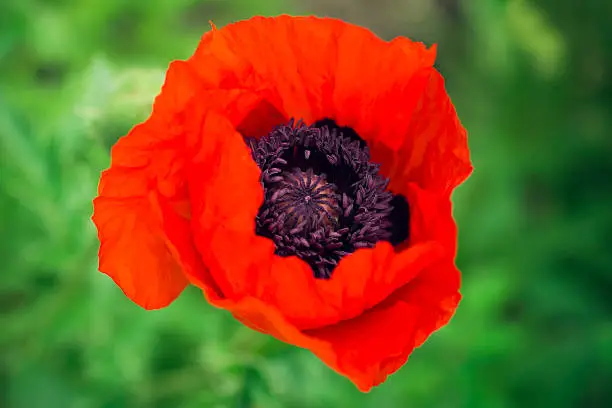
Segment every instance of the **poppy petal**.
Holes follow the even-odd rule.
[[[202,78],[204,83],[213,88],[242,87],[257,90],[267,89],[271,92],[268,96],[268,101],[288,118],[293,117],[309,123],[321,118],[324,113],[328,113],[331,107],[331,86],[333,82],[334,65],[336,44],[335,38],[348,26],[340,20],[311,17],[298,17],[280,16],[273,18],[257,17],[225,26],[220,30],[213,30],[205,34],[196,51],[189,61]]]
[[[421,43],[416,43],[404,38],[398,38],[390,42],[383,41],[368,30],[346,30],[338,40],[338,57],[333,95],[336,111],[333,118],[339,125],[351,127],[366,141],[372,150],[379,145],[396,152],[404,141],[407,129],[424,90],[435,60],[436,52],[435,47],[428,49]]]
[[[258,270],[257,265],[269,265],[274,252],[273,243],[254,234],[255,217],[263,199],[263,190],[259,182],[259,170],[251,158],[250,153],[240,134],[236,132],[231,122],[226,118],[213,112],[208,112],[202,125],[202,134],[206,135],[195,149],[193,158],[187,176],[191,201],[191,229],[195,244],[203,260],[224,296],[229,297],[240,296],[244,286],[259,278],[256,274]]]
[[[155,309],[167,306],[181,293],[188,283],[176,261],[164,243],[163,233],[146,197],[120,198],[99,197],[95,201],[94,221],[98,227],[98,233],[101,244],[99,252],[99,270],[111,277],[130,299],[145,309]]]
[[[181,172],[186,158],[181,156],[182,140],[185,131],[181,114],[197,88],[194,75],[190,74],[183,63],[176,62],[170,65],[162,92],[156,99],[152,114],[147,121],[135,127],[115,144],[112,150],[111,167],[102,174],[99,186],[99,195],[94,201],[94,213],[92,218],[98,229],[98,235],[101,243],[99,253],[99,270],[111,277],[130,299],[146,309],[154,309],[166,306],[174,300],[188,284],[181,264],[172,253],[167,244],[167,236],[155,204],[163,199],[174,212],[188,207],[184,178]]]
[[[177,296],[187,283],[185,276],[211,296],[221,296],[220,290],[207,271],[195,249],[191,235],[190,206],[185,172],[191,153],[202,137],[201,129],[204,113],[209,110],[220,109],[237,124],[263,99],[258,93],[241,89],[206,91],[196,72],[184,61],[175,61],[170,65],[162,91],[156,99],[151,116],[143,123],[135,127],[113,146],[111,158],[111,167],[103,173],[99,187],[99,196],[94,202],[94,222],[98,227],[101,244],[100,257],[100,270],[112,277],[131,299],[145,308],[156,308],[166,306]],[[148,269],[143,269],[144,260],[159,266],[146,265]],[[137,240],[131,238],[139,234],[147,236]],[[195,94],[202,98],[194,101]]]
[[[375,142],[372,147],[373,160],[382,163],[381,172],[391,179],[389,189],[401,194],[405,194],[407,183],[414,182],[424,189],[449,194],[470,175],[473,169],[470,160],[466,131],[461,124],[444,86],[444,80],[438,71],[431,69],[426,76],[423,91],[409,121],[398,123],[397,134],[402,135],[401,144],[394,150]],[[386,118],[381,118],[375,123],[384,123]]]
[[[398,290],[384,301],[356,318],[338,324],[315,330],[301,331],[285,319],[279,310],[260,300],[250,297],[235,300],[229,299],[214,301],[212,303],[231,312],[235,317],[246,325],[258,331],[272,335],[285,342],[308,349],[315,354],[328,366],[341,374],[346,376],[362,391],[366,392],[383,381],[404,364],[414,348],[418,347],[435,331],[447,323],[454,313],[461,297],[458,292],[459,282],[459,273],[451,260],[445,258],[428,269],[417,279]]]
[[[418,278],[400,289],[375,307],[354,319],[332,326],[307,333],[308,335],[331,344],[334,352],[333,360],[329,361],[329,356],[313,351],[326,363],[352,380],[361,391],[367,391],[372,387],[381,383],[404,364],[414,348],[420,346],[433,332],[447,323],[454,313],[460,299],[458,291],[459,283],[459,273],[451,262],[445,261],[432,266],[420,274]]]

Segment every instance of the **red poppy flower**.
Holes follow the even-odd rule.
[[[246,326],[311,351],[332,368],[352,380],[360,390],[367,391],[403,365],[414,348],[420,346],[430,334],[448,322],[459,303],[460,272],[455,268],[456,228],[451,212],[451,191],[471,173],[466,134],[445,91],[442,76],[433,68],[435,50],[401,37],[386,43],[367,30],[334,19],[284,16],[273,18],[254,18],[205,33],[193,57],[170,64],[164,87],[155,101],[152,115],[113,146],[111,167],[102,174],[93,215],[101,243],[98,268],[113,279],[131,300],[146,309],[166,307],[190,283],[202,289],[209,303],[227,310]]]

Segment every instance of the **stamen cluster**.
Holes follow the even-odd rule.
[[[312,267],[315,278],[329,278],[341,258],[358,249],[373,247],[378,241],[391,239],[391,218],[393,194],[387,190],[388,180],[379,175],[379,165],[370,162],[370,151],[363,141],[346,135],[337,126],[319,125],[307,126],[300,122],[296,123],[292,120],[286,125],[279,126],[267,135],[258,139],[250,138],[246,139],[254,159],[261,171],[261,181],[265,193],[264,200],[256,218],[256,234],[273,239],[278,256],[298,256]]]

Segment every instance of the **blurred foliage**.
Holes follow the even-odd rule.
[[[291,2],[287,0],[4,0],[0,5],[0,256],[3,261],[0,289],[0,405],[12,408],[381,407],[499,408],[520,407],[612,407],[612,160],[612,3],[598,0],[509,0],[334,1]],[[282,12],[329,14],[371,27],[382,36],[405,35],[439,44],[438,65],[464,124],[468,127],[476,173],[454,196],[460,232],[459,264],[464,273],[464,299],[454,320],[411,356],[409,363],[382,386],[364,395],[309,354],[242,327],[227,314],[209,307],[196,289],[190,289],[167,309],[147,313],[131,303],[107,277],[96,272],[97,240],[90,216],[100,170],[108,166],[110,145],[147,115],[170,60],[189,56],[211,18],[217,25],[258,14],[270,15]]]

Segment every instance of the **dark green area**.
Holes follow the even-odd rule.
[[[0,406],[16,408],[376,407],[499,408],[528,407],[612,407],[612,48],[612,2],[596,0],[422,1],[411,9],[400,0],[381,2],[313,1],[311,6],[285,0],[5,0],[0,3],[0,365]],[[244,328],[225,313],[209,307],[193,288],[166,310],[147,313],[131,303],[109,279],[96,271],[97,238],[89,218],[100,170],[108,166],[110,145],[146,116],[170,60],[189,56],[212,18],[217,25],[256,14],[275,14],[281,12],[331,13],[372,27],[383,37],[402,34],[440,44],[438,64],[462,120],[469,131],[475,173],[454,195],[460,232],[459,264],[464,273],[463,301],[453,321],[413,354],[408,364],[383,385],[365,396],[309,354]]]

